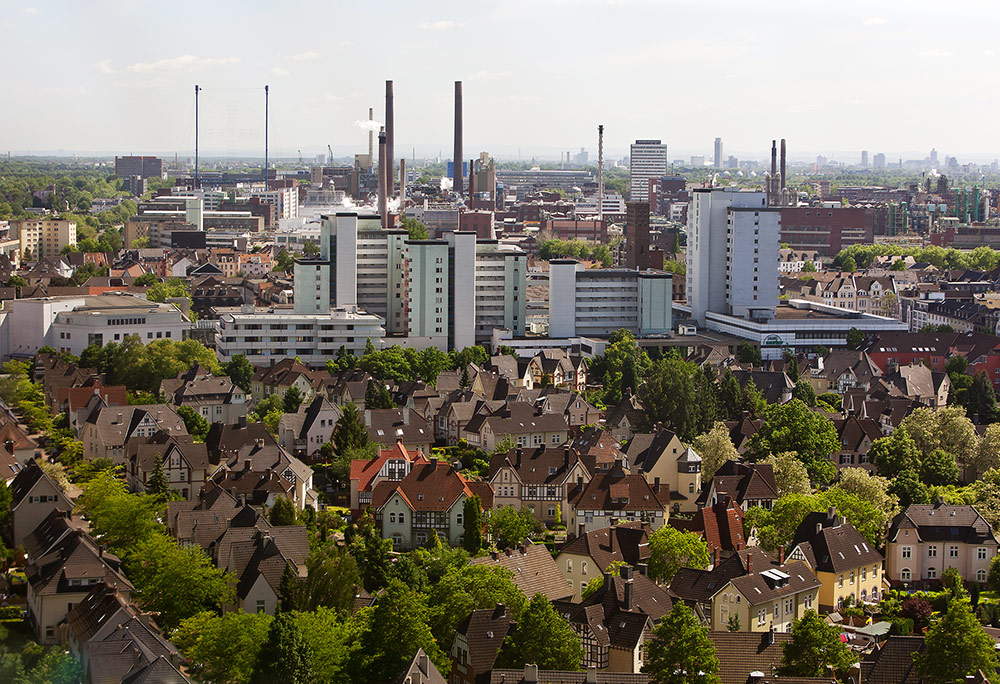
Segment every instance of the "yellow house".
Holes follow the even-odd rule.
[[[884,558],[846,519],[837,516],[836,509],[831,507],[828,511],[810,513],[797,529],[793,539],[790,558],[804,562],[813,570],[821,584],[819,599],[820,610],[828,612],[841,609],[849,599],[851,603],[878,602],[885,584]]]
[[[660,482],[665,484],[670,488],[673,512],[693,513],[699,509],[696,502],[702,488],[702,459],[694,450],[683,445],[676,433],[664,428],[654,433],[642,433],[634,435],[624,448],[630,469],[641,474],[649,483]]]

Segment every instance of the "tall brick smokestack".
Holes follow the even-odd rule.
[[[387,148],[387,137],[383,126],[379,133],[379,152],[378,175],[378,208],[383,228],[387,228],[387,179],[391,179],[393,173],[386,164]]]
[[[462,81],[455,81],[455,107],[453,173],[453,189],[457,194],[461,195],[463,191],[463,178],[462,174],[463,152],[462,102]]]
[[[387,173],[387,198],[393,194],[394,190],[394,125],[393,102],[393,80],[387,80],[385,91],[386,104],[385,121],[385,140],[386,146],[384,160],[385,158]],[[380,164],[383,158],[380,154]]]
[[[785,139],[781,139],[780,148],[780,187],[783,192],[786,187],[786,143]]]

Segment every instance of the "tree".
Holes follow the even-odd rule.
[[[412,657],[417,648],[422,648],[439,669],[447,671],[447,657],[437,646],[427,621],[428,609],[424,596],[408,587],[398,579],[391,579],[375,606],[364,632],[361,636],[361,653],[365,654],[367,660],[362,666],[365,676],[355,681],[380,682],[392,681]]]
[[[806,379],[799,379],[796,383],[793,392],[793,398],[801,400],[810,407],[816,407],[816,395],[813,387]]]
[[[871,444],[868,452],[869,460],[875,463],[879,473],[883,476],[891,478],[904,471],[909,470],[915,473],[917,468],[919,468],[920,456],[915,444],[905,430],[896,429],[890,436],[877,439]]]
[[[312,673],[315,682],[333,682],[340,683],[349,682],[353,667],[360,657],[357,651],[359,647],[357,636],[366,619],[362,615],[354,620],[341,619],[341,614],[328,608],[320,608],[314,611],[297,613],[293,616],[300,629],[303,638],[309,647]]]
[[[803,263],[802,272],[812,273],[817,271],[817,270],[813,262],[808,260]]]
[[[206,553],[198,546],[182,546],[166,534],[158,532],[138,544],[128,556],[127,571],[135,586],[138,602],[144,609],[159,614],[161,624],[168,628],[174,628],[183,620],[205,610],[219,610],[222,605],[231,601],[234,594],[231,576],[215,567]]]
[[[272,526],[290,526],[296,524],[296,511],[294,503],[286,497],[279,495],[275,499],[269,514],[269,521]]]
[[[954,600],[949,602],[947,610],[939,620],[930,626],[925,635],[925,653],[913,655],[918,674],[931,684],[943,684],[947,682],[963,681],[966,676],[982,671],[987,678],[993,678],[997,670],[998,662],[992,638],[987,635],[966,600]]]
[[[702,626],[692,610],[683,601],[677,601],[668,615],[664,617],[654,629],[647,645],[648,657],[641,671],[648,675],[651,684],[716,684],[720,681],[718,675],[719,665],[714,645],[708,637],[707,628]]]
[[[117,477],[114,472],[106,470],[100,473],[85,486],[76,504],[87,517],[90,523],[92,535],[118,555],[124,555],[162,528],[157,519],[162,509],[162,503],[154,497],[130,494],[124,482]]]
[[[722,375],[716,387],[716,398],[721,417],[727,420],[739,420],[744,409],[744,398],[743,391],[731,370],[727,368]]]
[[[965,395],[963,405],[966,409],[967,415],[971,415],[977,424],[986,424],[993,423],[997,418],[997,404],[995,392],[985,372],[979,372],[974,377],[971,385]]]
[[[632,333],[626,330],[617,330],[611,334],[604,355],[593,360],[590,366],[591,375],[603,386],[605,404],[611,405],[619,403],[627,391],[635,393],[640,379],[649,376],[651,362],[645,351],[639,348]]]
[[[190,290],[186,282],[179,278],[171,278],[164,282],[158,282],[148,287],[146,292],[146,296],[149,301],[162,302],[169,298],[191,298]]]
[[[349,549],[358,564],[364,588],[370,592],[374,592],[386,585],[389,577],[389,554],[392,548],[392,540],[382,538],[380,530],[376,528],[373,519],[367,511],[355,528],[347,528],[350,535],[347,540]]]
[[[891,481],[889,492],[898,498],[901,506],[905,508],[913,504],[925,504],[930,502],[930,496],[927,487],[921,482],[916,470],[909,468],[898,473]]]
[[[921,481],[929,485],[947,485],[954,484],[958,478],[958,468],[954,455],[939,448],[926,455],[921,463],[920,474]]]
[[[519,510],[512,507],[507,506],[487,511],[485,516],[486,526],[491,539],[498,549],[509,548],[519,543],[533,532],[535,525],[534,517],[530,508],[524,507]]]
[[[250,382],[255,371],[254,367],[245,354],[236,354],[223,368],[224,373],[230,378],[232,382],[238,386],[246,392],[250,392]]]
[[[228,612],[218,615],[208,612],[199,613],[181,622],[171,638],[191,663],[191,672],[198,680],[207,684],[227,684],[231,682],[245,683],[250,681],[257,659],[257,655],[268,635],[272,617],[264,613],[247,613],[241,612]]]
[[[390,409],[396,407],[391,393],[386,385],[380,381],[373,380],[368,383],[365,394],[365,406],[366,410],[377,409]]]
[[[312,680],[309,646],[303,638],[299,627],[291,613],[279,612],[271,623],[266,640],[259,651],[255,668],[250,680],[250,684],[310,684]]]
[[[303,400],[303,396],[301,390],[295,386],[290,386],[284,393],[282,398],[283,402],[282,408],[285,413],[296,413]]]
[[[732,443],[729,431],[725,424],[717,421],[710,431],[695,438],[691,448],[702,458],[702,478],[707,481],[726,461],[737,460],[739,455]]]
[[[779,497],[789,494],[810,494],[812,490],[807,470],[794,452],[785,452],[777,454],[772,454],[761,462],[772,466]]]
[[[997,555],[991,560],[987,579],[987,586],[993,591],[1000,591],[1000,555]]]
[[[176,409],[178,414],[182,419],[188,432],[196,442],[204,442],[211,427],[207,420],[192,408],[189,406],[181,406]]]
[[[162,455],[157,454],[155,460],[154,469],[145,485],[145,489],[146,493],[154,497],[165,498],[169,491],[169,487],[166,475],[164,471]]]
[[[480,496],[474,494],[463,503],[463,548],[471,554],[477,554],[482,547],[483,514]]]
[[[738,614],[733,614],[729,619],[727,625],[727,631],[732,632],[740,632],[741,628],[740,619]]]
[[[941,449],[953,455],[973,454],[977,451],[978,439],[974,426],[966,416],[965,409],[957,406],[947,406],[936,409],[925,407],[917,408],[900,423],[899,430],[905,430],[913,441],[920,455],[921,461],[936,449]]]
[[[429,234],[427,226],[415,218],[409,217],[404,217],[401,223],[401,227],[407,231],[411,240],[427,240]]]
[[[856,662],[856,658],[840,639],[840,630],[837,626],[827,623],[815,611],[809,610],[798,620],[793,623],[791,639],[782,645],[783,657],[778,672],[781,676],[792,677],[829,677],[833,673],[843,675]]]
[[[366,447],[370,441],[368,433],[363,420],[357,407],[352,401],[340,406],[341,417],[339,418],[332,434],[333,451],[339,454]]]
[[[900,607],[900,613],[905,617],[911,619],[917,624],[921,624],[929,618],[933,612],[933,608],[930,602],[917,596],[910,596],[903,601]]]
[[[846,346],[850,349],[858,349],[865,340],[864,334],[859,329],[852,327],[848,332],[846,339]]]
[[[300,611],[312,611],[322,607],[333,609],[345,614],[351,613],[357,589],[361,584],[360,571],[356,560],[347,550],[339,546],[331,544],[314,550],[308,556],[306,562],[307,577],[298,584],[297,606]]]
[[[644,375],[645,380],[639,389],[639,398],[644,410],[647,427],[652,427],[660,423],[673,429],[683,441],[690,441],[713,425],[716,418],[714,390],[710,388],[700,370],[696,365],[678,358],[668,357],[655,361],[650,372]]]
[[[300,595],[299,578],[297,573],[294,568],[293,564],[289,562],[285,566],[280,579],[279,586],[277,610],[285,612],[300,610]]]
[[[710,559],[707,545],[700,535],[665,525],[655,531],[649,538],[650,557],[649,562],[649,577],[657,581],[667,585],[681,567],[703,569],[709,565]]]
[[[742,364],[753,366],[758,366],[762,365],[762,358],[760,348],[748,342],[744,341],[738,346],[736,356],[738,362]]]
[[[800,400],[794,399],[788,403],[771,405],[766,411],[764,421],[757,433],[750,440],[749,449],[757,461],[773,453],[786,452],[795,452],[806,467],[811,479],[823,483],[829,482],[836,473],[836,468],[828,458],[842,448],[837,432],[830,420],[824,416],[811,411],[807,405]]]
[[[558,614],[544,595],[540,593],[534,595],[522,613],[515,629],[507,635],[497,659],[498,667],[523,668],[525,664],[532,663],[544,670],[578,670],[584,653],[579,638],[565,620]]]
[[[452,637],[455,627],[475,609],[492,608],[501,603],[508,608],[513,619],[520,617],[525,601],[524,595],[514,582],[514,574],[503,567],[467,564],[461,567],[451,567],[438,582],[432,585],[428,594],[429,613],[428,622],[438,643],[447,643]]]
[[[460,387],[463,389],[468,389],[471,385],[471,380],[468,372],[468,368],[464,366],[460,379]]]
[[[891,491],[891,481],[886,478],[871,474],[862,468],[845,468],[840,470],[838,480],[833,487],[853,495],[862,500],[870,503],[888,519],[893,518],[898,510],[899,506],[899,497]]]

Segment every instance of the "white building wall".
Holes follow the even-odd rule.
[[[671,276],[640,274],[638,279],[639,299],[639,335],[662,334],[670,332],[672,321],[672,280]]]
[[[649,196],[648,187],[648,179],[661,177],[667,174],[667,146],[659,140],[637,140],[631,145],[630,156],[630,201],[648,201]]]
[[[727,266],[727,284],[729,311],[733,316],[744,316],[751,312],[768,311],[767,317],[773,317],[778,302],[778,262],[780,210],[760,207],[744,208],[730,207],[728,215]]]
[[[336,215],[335,222],[335,252],[329,257],[334,264],[335,294],[334,302],[336,307],[346,307],[358,305],[357,292],[357,263],[358,219],[357,214],[345,214]],[[324,217],[323,221],[325,230],[330,218]]]
[[[443,241],[421,241],[411,240],[406,242],[409,319],[408,324],[409,345],[421,348],[433,346],[448,350],[449,312],[448,299],[449,285],[448,260],[449,252],[447,243]]]
[[[449,317],[451,328],[450,343],[453,348],[460,349],[476,345],[477,302],[479,285],[477,278],[477,244],[475,232],[461,231],[446,234],[446,240],[449,246],[448,263],[449,278],[447,296],[450,303]]]
[[[576,333],[576,290],[577,270],[582,270],[583,266],[574,260],[554,260],[550,262],[549,279],[549,337],[574,337]]]
[[[299,314],[322,314],[328,312],[331,306],[330,295],[330,261],[319,261],[311,262],[303,260],[296,260],[294,267],[294,313]]]

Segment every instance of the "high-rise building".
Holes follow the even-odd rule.
[[[117,178],[126,178],[132,176],[139,176],[143,179],[154,177],[163,177],[163,164],[161,159],[151,156],[129,156],[115,157],[115,174]]]
[[[19,241],[19,251],[26,260],[37,260],[50,256],[58,256],[66,246],[75,246],[77,242],[76,232],[77,228],[76,222],[63,219],[24,219],[10,222],[10,237]]]
[[[630,200],[648,202],[648,179],[665,176],[667,169],[667,146],[659,140],[646,139],[648,140],[638,140],[631,146],[630,161]]]
[[[723,164],[723,142],[721,137],[716,137],[714,143],[714,168],[722,168]]]
[[[626,224],[625,228],[626,268],[636,270],[643,270],[650,267],[649,259],[650,243],[650,234],[649,223],[650,209],[649,202],[631,201],[626,204]]]
[[[869,162],[868,158],[869,154],[867,150],[863,150],[861,153],[861,167],[867,167]]]
[[[936,149],[932,148],[929,156],[931,164],[936,166],[938,163],[938,154]]]
[[[319,258],[295,261],[295,312],[302,314],[324,313],[330,309],[356,307],[385,319],[386,334],[407,337],[412,345],[420,347],[461,348],[490,341],[494,327],[510,330],[516,337],[525,333],[527,255],[521,250],[501,248],[496,240],[477,240],[475,233],[463,231],[445,233],[443,240],[410,240],[406,230],[383,230],[378,216],[345,212],[322,217]]]
[[[687,268],[686,281],[687,303],[695,320],[704,327],[707,311],[754,319],[773,318],[777,306],[780,209],[766,207],[766,192],[737,191],[729,188],[697,188],[692,193],[692,204],[688,212]]]
[[[884,153],[876,153],[873,158],[873,169],[886,169],[886,157]]]

